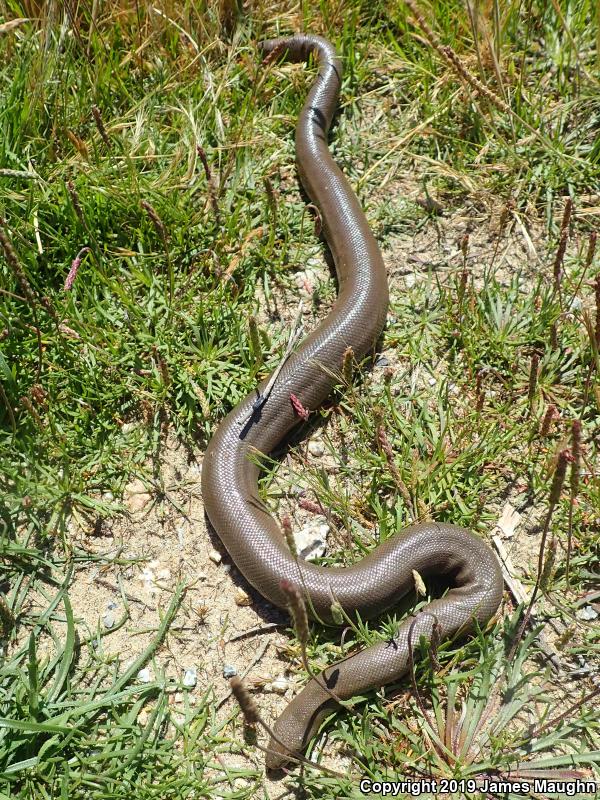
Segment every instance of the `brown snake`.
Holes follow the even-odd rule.
[[[330,313],[287,360],[265,398],[252,393],[233,410],[219,426],[206,451],[202,471],[202,493],[208,517],[239,570],[258,591],[275,605],[286,606],[286,597],[280,585],[283,578],[297,586],[306,599],[309,612],[324,622],[333,622],[331,608],[335,599],[351,617],[369,618],[382,613],[414,588],[413,569],[423,576],[443,576],[451,588],[443,598],[434,600],[420,613],[402,623],[393,640],[371,646],[327,668],[320,677],[341,700],[400,679],[408,670],[408,634],[412,622],[411,642],[430,635],[436,618],[443,638],[473,630],[475,623],[484,624],[496,613],[503,588],[501,569],[493,552],[477,535],[453,525],[429,521],[411,526],[388,538],[357,563],[344,568],[322,567],[293,557],[275,520],[266,509],[257,492],[260,469],[252,452],[271,453],[300,421],[289,398],[293,393],[307,410],[315,410],[329,394],[341,369],[344,351],[350,347],[358,359],[370,352],[384,327],[389,299],[386,275],[380,251],[355,194],[328,151],[327,135],[338,100],[342,68],[334,49],[326,39],[311,35],[296,35],[290,38],[261,42],[260,49],[294,62],[306,61],[311,53],[318,59],[319,71],[299,118],[296,133],[297,166],[304,188],[321,213],[322,227],[336,265],[339,295]],[[274,728],[278,740],[270,740],[267,768],[278,768],[286,762],[286,754],[301,753],[333,703],[330,696],[313,678],[281,713]]]

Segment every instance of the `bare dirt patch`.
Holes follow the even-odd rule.
[[[206,524],[200,490],[201,465],[182,444],[170,438],[164,447],[160,479],[165,491],[162,497],[146,487],[150,482],[141,477],[130,483],[124,495],[130,512],[109,522],[100,537],[80,529],[74,534],[90,554],[110,556],[134,562],[128,565],[111,564],[99,566],[92,562],[81,567],[76,572],[70,590],[70,597],[80,623],[92,631],[104,631],[103,648],[107,656],[119,657],[126,665],[145,650],[160,625],[159,613],[167,607],[177,582],[187,584],[186,596],[163,645],[157,650],[155,667],[172,679],[196,683],[199,691],[213,685],[217,693],[228,693],[228,676],[244,673],[252,663],[249,682],[265,685],[265,709],[281,709],[285,703],[280,687],[287,668],[278,655],[287,638],[276,627],[285,624],[286,616],[262,600],[244,583]],[[130,615],[124,625],[109,634],[124,612],[124,593]],[[257,651],[268,645],[260,659]],[[274,692],[270,684],[279,678]]]

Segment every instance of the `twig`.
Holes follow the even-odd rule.
[[[561,280],[563,272],[562,268],[567,245],[569,237],[569,228],[573,207],[572,199],[569,196],[566,200],[560,231],[560,237],[553,268],[554,284],[554,290],[559,296],[559,300],[562,306]]]
[[[567,708],[568,709],[548,722],[544,723],[541,727],[533,731],[528,738],[532,740],[544,732],[549,729],[555,729],[557,725],[571,714],[575,710],[582,707],[584,703],[586,703],[593,699],[600,694],[600,687],[598,687]]]
[[[502,571],[504,580],[515,600],[519,604],[524,604],[528,602],[530,596],[527,590],[515,575],[515,568],[506,550],[500,537],[497,533],[492,533],[492,541],[500,558]],[[562,664],[559,658],[558,653],[550,643],[545,633],[541,631],[537,638],[538,644],[541,650],[547,658],[553,669],[558,673],[562,668]],[[532,614],[529,621],[531,625],[535,627],[537,620]]]
[[[409,628],[407,640],[408,650],[408,663],[412,686],[415,697],[420,710],[433,733],[435,730],[435,726],[428,712],[425,707],[419,691],[416,679],[412,638],[414,628],[421,616],[429,616],[433,618],[435,626],[438,621],[435,615],[425,611],[414,617]],[[435,749],[440,756],[443,756],[443,752],[440,748],[439,743],[435,741],[435,736],[431,740]]]
[[[408,510],[415,522],[418,518],[418,514],[409,491],[401,476],[400,472],[395,462],[393,450],[382,423],[377,429],[377,442],[386,459],[390,473],[406,505]]]
[[[262,392],[257,390],[257,397],[253,403],[250,414],[238,423],[241,425],[247,425],[258,411],[266,404],[275,383],[280,373],[291,354],[296,343],[302,334],[303,330],[303,323],[301,322],[302,308],[302,301],[300,301],[298,310],[284,354],[280,362],[272,374]]]
[[[128,600],[141,605],[147,609],[152,608],[146,602],[139,598],[124,591],[118,586],[107,580],[97,577],[94,580],[95,583],[116,593],[121,594]]]
[[[267,640],[253,660],[247,666],[240,676],[236,676],[241,680],[245,679],[252,668],[258,664],[270,646],[272,642]],[[218,709],[233,695],[233,688],[216,703],[216,709]],[[232,639],[228,641],[234,641]]]
[[[574,508],[579,488],[580,473],[581,467],[581,420],[575,419],[572,424],[572,459],[570,479],[570,491],[568,521],[567,549],[565,570],[565,574],[567,589],[570,589],[570,564],[572,551],[573,517]]]
[[[508,656],[508,661],[512,660],[530,619],[535,601],[540,588],[543,574],[545,547],[553,513],[559,501],[566,473],[567,463],[570,457],[569,450],[562,450],[559,454],[550,492],[549,507],[545,522],[539,549],[538,564],[536,581],[523,619],[515,637]]]
[[[260,625],[237,634],[229,638],[224,644],[227,644],[246,638],[263,633],[269,633],[281,628],[286,627],[288,623],[267,623],[269,624]]]

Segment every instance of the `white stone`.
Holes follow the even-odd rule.
[[[190,688],[195,688],[197,681],[197,671],[195,667],[192,667],[185,670],[183,680],[183,686]]]
[[[148,493],[144,484],[140,479],[135,479],[126,486],[124,492],[124,499],[128,509],[132,513],[140,511],[146,506],[151,499],[151,495]]]
[[[137,679],[142,683],[150,683],[152,679],[150,669],[147,667],[145,667],[139,671],[137,675]]]
[[[182,549],[185,545],[185,525],[182,524],[177,527],[177,532],[176,530],[179,545]]]
[[[283,695],[290,687],[290,682],[283,676],[277,676],[269,685],[268,683],[268,688],[273,692],[277,694]]]
[[[245,606],[249,606],[253,603],[250,597],[242,588],[238,587],[235,594],[235,604],[241,607]]]
[[[324,443],[319,440],[311,440],[308,444],[308,450],[310,454],[316,457],[322,457],[325,451]]]
[[[575,612],[575,616],[579,619],[585,621],[591,621],[597,619],[599,615],[592,606],[588,605],[579,609]]]
[[[112,629],[116,622],[116,617],[113,611],[109,611],[105,613],[102,619],[104,625],[106,629]]]
[[[154,569],[158,566],[159,562],[153,559],[147,566],[142,569],[140,578],[147,593],[153,596],[158,594],[160,590],[156,585],[156,577],[154,571]]]
[[[521,514],[514,509],[511,504],[507,501],[504,506],[501,515],[496,524],[503,538],[512,538],[520,522]]]
[[[299,556],[306,560],[311,560],[323,556],[326,550],[326,546],[327,538],[330,528],[328,524],[319,524],[311,523],[293,534]]]

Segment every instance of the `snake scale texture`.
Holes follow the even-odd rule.
[[[430,637],[436,618],[443,638],[473,630],[475,622],[483,625],[495,614],[501,599],[503,584],[499,564],[492,550],[474,534],[457,526],[429,521],[400,530],[355,564],[344,568],[323,567],[294,558],[278,525],[265,507],[257,492],[260,469],[252,452],[271,453],[300,421],[289,398],[293,393],[307,410],[316,410],[329,394],[341,369],[344,351],[350,346],[358,359],[370,351],[383,330],[388,306],[388,289],[383,259],[354,191],[331,157],[326,138],[337,104],[343,67],[331,43],[315,35],[298,35],[260,43],[261,52],[293,62],[306,61],[312,53],[318,61],[318,74],[300,115],[296,133],[297,166],[303,186],[320,213],[324,233],[334,259],[338,282],[338,297],[329,314],[286,361],[262,407],[253,411],[257,394],[248,395],[220,424],[206,451],[202,471],[202,490],[206,513],[238,569],[263,596],[277,606],[286,606],[286,597],[279,583],[286,578],[306,597],[309,614],[332,624],[331,606],[334,598],[351,617],[371,618],[390,608],[414,588],[413,569],[423,576],[445,577],[451,589],[401,625],[393,641],[380,643],[352,655],[326,669],[320,676],[341,700],[400,679],[408,670],[408,632],[413,622],[412,641]],[[301,754],[333,703],[330,696],[313,678],[278,717],[266,761],[267,769],[281,768],[291,754]]]

